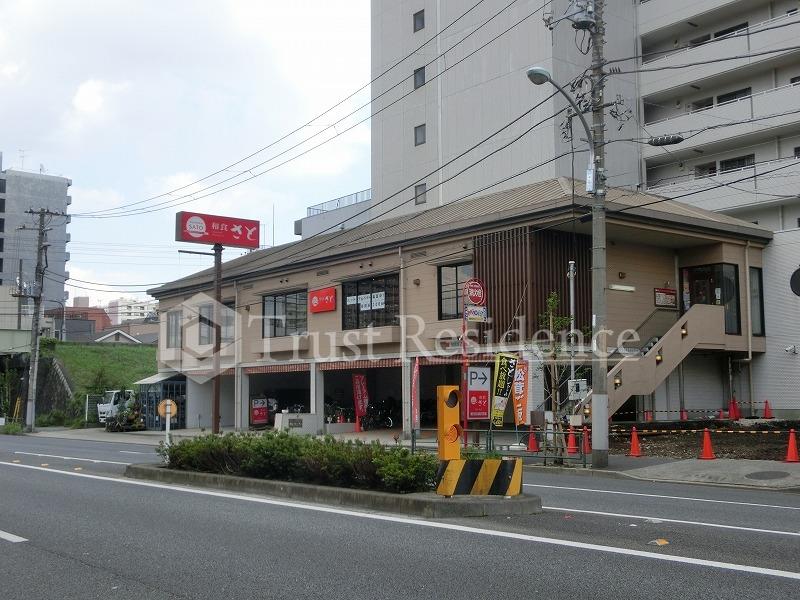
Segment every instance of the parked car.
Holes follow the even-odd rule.
[[[104,394],[103,403],[98,403],[97,407],[98,419],[99,423],[106,423],[107,418],[116,416],[126,403],[135,401],[135,395],[133,390],[107,390]]]

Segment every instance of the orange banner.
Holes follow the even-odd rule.
[[[513,400],[515,424],[520,425],[525,424],[526,420],[527,406],[528,370],[528,363],[523,361],[519,361],[514,375],[513,390]]]

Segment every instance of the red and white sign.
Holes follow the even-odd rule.
[[[491,369],[487,367],[468,367],[467,384],[466,420],[489,420],[489,398],[491,382]]]
[[[463,290],[464,296],[467,304],[478,306],[483,306],[486,302],[486,296],[483,282],[473,277],[465,282]]]
[[[181,211],[176,214],[176,241],[209,244],[221,244],[225,246],[258,249],[260,244],[260,221]]]
[[[267,398],[253,398],[251,402],[251,425],[264,425],[268,424],[269,417],[268,412]]]
[[[416,357],[414,363],[412,374],[411,390],[412,424],[412,428],[419,429],[420,425],[420,409],[419,386],[419,357]]]
[[[525,424],[527,411],[528,380],[528,364],[524,361],[519,361],[516,366],[512,391],[512,398],[514,409],[515,425],[521,425]]]
[[[309,291],[309,305],[311,313],[318,313],[335,311],[337,306],[336,301],[336,287],[328,287],[321,289]]]
[[[366,375],[362,373],[353,373],[352,377],[353,389],[354,408],[356,417],[362,417],[366,415],[369,402],[369,397],[367,387]]]

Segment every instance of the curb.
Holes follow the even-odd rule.
[[[127,466],[125,476],[134,479],[147,480],[244,493],[250,493],[323,504],[352,507],[383,512],[398,513],[433,519],[496,516],[516,516],[542,513],[540,496],[526,494],[509,498],[498,496],[454,496],[449,498],[430,493],[395,494],[375,491],[250,478],[237,476],[176,470],[153,464],[136,464]]]

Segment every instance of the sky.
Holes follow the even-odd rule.
[[[212,265],[211,257],[178,254],[178,248],[205,251],[205,247],[174,242],[175,212],[186,210],[261,220],[266,238],[261,242],[271,245],[293,241],[293,221],[306,215],[306,207],[370,187],[369,121],[339,135],[340,131],[368,116],[368,107],[346,116],[369,101],[369,87],[283,141],[264,149],[369,82],[370,69],[369,0],[305,0],[296,3],[273,0],[119,0],[0,0],[0,145],[4,169],[14,168],[70,177],[72,196],[68,271],[73,279],[117,285],[110,287],[75,282],[67,287],[70,297],[89,295],[96,304],[118,297],[145,297],[128,291],[146,289],[138,285],[170,281]],[[332,141],[284,165],[279,164],[328,138]],[[133,203],[127,210],[141,212],[110,218],[90,218],[117,214]],[[242,250],[225,251],[225,260],[242,254]],[[224,171],[199,183],[194,182],[228,166]],[[260,150],[256,155],[234,166],[229,165]],[[86,290],[75,286],[121,291]]]

